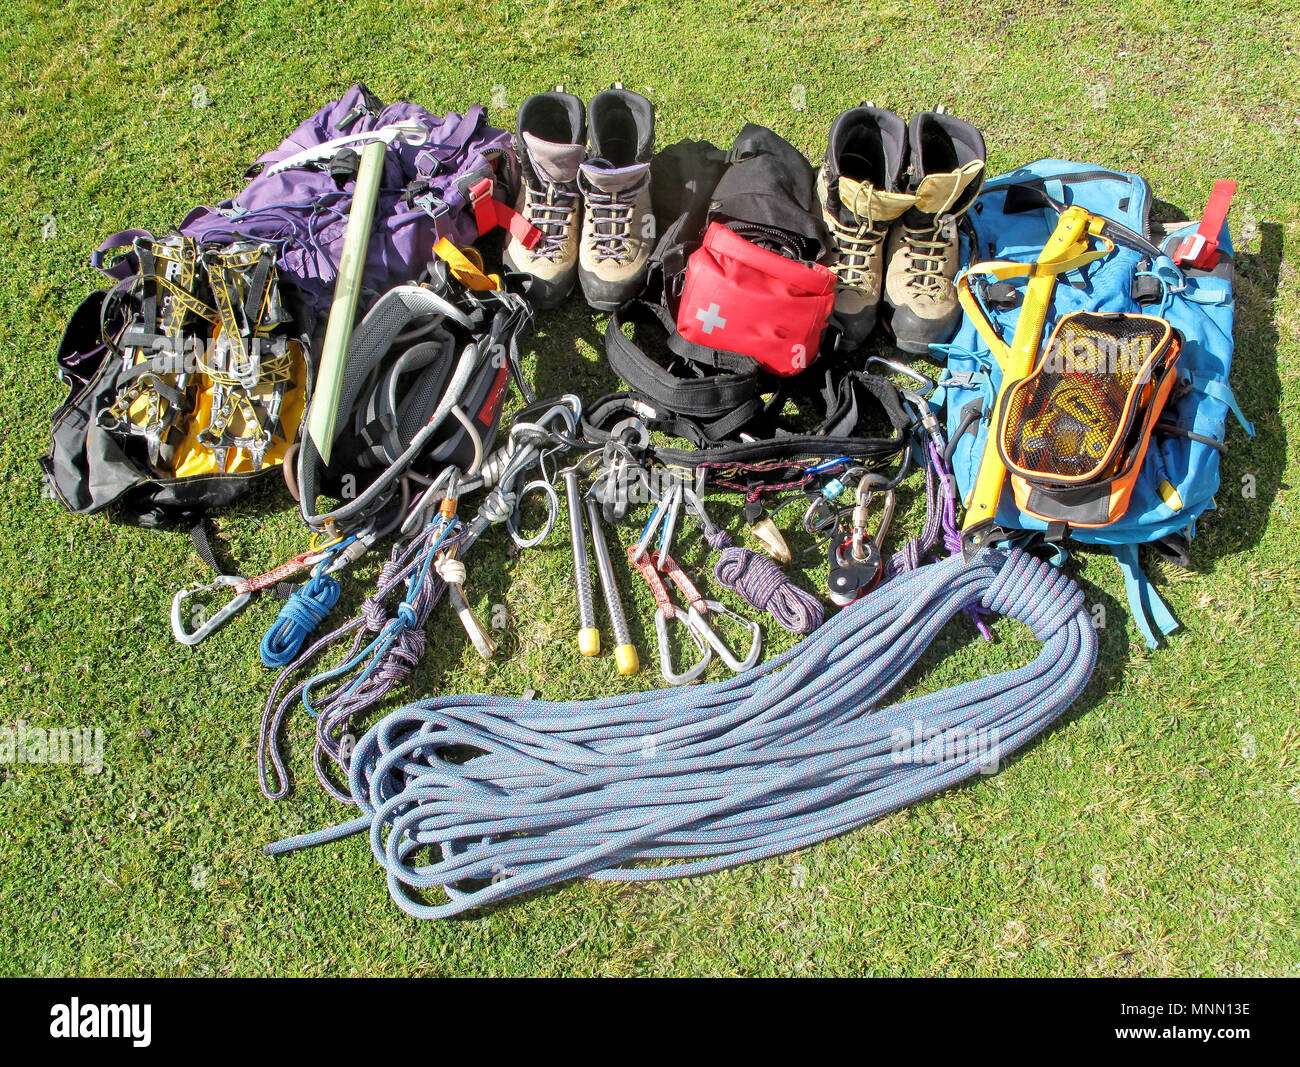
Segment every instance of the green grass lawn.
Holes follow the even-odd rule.
[[[101,727],[107,736],[102,774],[65,766],[0,766],[0,974],[731,975],[735,974],[1252,975],[1299,973],[1300,753],[1300,508],[1287,440],[1300,431],[1300,16],[1286,4],[1190,0],[847,4],[702,3],[501,2],[411,4],[405,21],[372,2],[10,2],[0,12],[0,221],[0,725]],[[165,617],[172,592],[205,573],[185,536],[70,517],[42,495],[36,459],[45,449],[48,416],[62,397],[52,360],[64,319],[96,280],[85,259],[104,236],[131,225],[166,230],[192,206],[232,194],[246,165],[312,111],[360,78],[386,101],[406,97],[440,112],[498,98],[491,116],[508,127],[522,98],[559,82],[587,96],[619,78],[657,103],[660,146],[690,135],[726,144],[746,119],[769,125],[815,156],[837,111],[867,98],[906,114],[943,102],[984,129],[992,174],[1046,154],[1143,172],[1163,201],[1196,216],[1217,177],[1237,177],[1238,309],[1234,389],[1259,432],[1253,441],[1230,425],[1218,511],[1203,519],[1190,573],[1150,564],[1160,590],[1186,626],[1164,649],[1148,653],[1129,618],[1117,567],[1102,555],[1071,564],[1106,615],[1099,668],[1082,703],[1002,771],[794,856],[692,881],[645,886],[575,883],[455,923],[418,923],[395,910],[362,839],[272,862],[260,854],[265,842],[345,816],[314,784],[302,721],[293,724],[295,793],[280,805],[261,799],[253,772],[257,722],[270,680],[255,649],[276,608],[263,601],[195,651],[174,644]],[[609,659],[578,661],[566,539],[514,556],[496,529],[472,556],[469,594],[479,610],[506,603],[516,619],[509,658],[479,662],[444,604],[433,615],[428,659],[400,695],[466,691],[572,697],[654,685],[654,672],[615,682]],[[527,352],[541,394],[572,388],[592,399],[612,384],[596,341],[604,322],[576,304],[541,321]],[[1026,631],[1003,622],[992,646],[954,622],[910,681],[928,690],[1017,664],[1036,654]],[[260,571],[306,547],[288,498],[270,490],[217,524],[230,557]],[[345,587],[343,607],[354,610],[378,570],[373,556]],[[638,594],[638,633],[647,662],[649,599]],[[914,530],[920,514],[914,480],[901,518]],[[684,561],[697,572],[705,559],[696,538]]]

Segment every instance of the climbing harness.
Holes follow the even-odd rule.
[[[1096,661],[1098,638],[1080,591],[1066,575],[1026,553],[989,550],[967,564],[959,556],[905,573],[839,614],[801,644],[762,666],[721,681],[693,687],[569,702],[450,695],[421,701],[389,714],[364,734],[351,757],[347,787],[360,816],[342,825],[276,842],[267,853],[280,854],[366,832],[397,906],[418,918],[444,918],[577,877],[617,881],[648,881],[699,875],[806,847],[934,794],[996,765],[1039,733],[1082,694]],[[951,617],[972,604],[1026,623],[1044,647],[1030,665],[883,707],[883,698],[900,682]],[[447,758],[464,748],[482,753],[464,761]],[[428,899],[440,889],[446,901]]]
[[[301,516],[310,529],[349,532],[363,528],[393,506],[405,477],[410,476],[429,482],[453,465],[472,477],[492,445],[512,370],[526,400],[533,399],[518,367],[518,340],[532,318],[524,298],[500,291],[476,291],[460,283],[441,263],[422,284],[397,286],[378,300],[355,330],[338,395],[335,452],[356,460],[325,465],[312,438],[305,438],[297,457]],[[340,504],[318,512],[317,499],[325,492],[343,498]]]

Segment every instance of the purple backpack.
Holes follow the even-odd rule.
[[[431,256],[432,245],[443,236],[464,247],[494,225],[509,221],[519,178],[508,132],[489,126],[483,106],[440,117],[415,104],[402,101],[386,107],[360,83],[297,127],[277,148],[261,156],[246,173],[249,182],[237,196],[214,207],[197,207],[182,221],[178,232],[201,242],[265,241],[277,246],[279,274],[295,283],[313,319],[322,320],[329,308],[351,203],[361,140],[345,140],[400,123],[425,132],[395,137],[388,152],[363,279],[363,306],[388,289],[418,276]],[[106,240],[92,257],[92,265],[119,281],[139,271],[134,252],[105,256],[113,249],[129,249],[137,236],[150,236],[145,230],[126,230]],[[311,162],[276,171],[275,165],[306,153],[316,157]]]

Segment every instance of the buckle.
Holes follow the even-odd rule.
[[[424,178],[431,178],[437,176],[445,170],[447,164],[430,149],[424,149],[416,155],[415,164],[418,173]]]

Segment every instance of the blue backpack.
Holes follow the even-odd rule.
[[[1103,528],[1071,528],[1068,535],[1077,542],[1108,547],[1120,562],[1133,617],[1150,648],[1179,625],[1139,566],[1137,545],[1148,543],[1186,567],[1197,518],[1213,505],[1229,411],[1251,437],[1255,429],[1243,416],[1228,383],[1233,351],[1233,260],[1227,222],[1219,233],[1219,262],[1209,271],[1177,266],[1170,256],[1181,240],[1196,232],[1196,222],[1165,231],[1151,228],[1152,191],[1143,177],[1093,166],[1048,159],[1032,163],[989,181],[970,211],[964,262],[999,260],[1031,261],[1042,251],[1064,206],[1077,205],[1114,223],[1105,232],[1117,243],[1114,253],[1059,277],[1044,331],[1045,338],[1062,315],[1075,311],[1138,312],[1165,318],[1184,337],[1176,384],[1152,439],[1126,512]],[[932,346],[947,362],[934,401],[944,403],[954,471],[963,499],[972,490],[979,467],[1002,371],[968,315],[950,344]],[[972,290],[989,319],[1006,339],[1014,335],[1025,279],[990,284],[971,275]],[[996,514],[1003,530],[1047,531],[1047,523],[1017,511],[1008,486]]]

